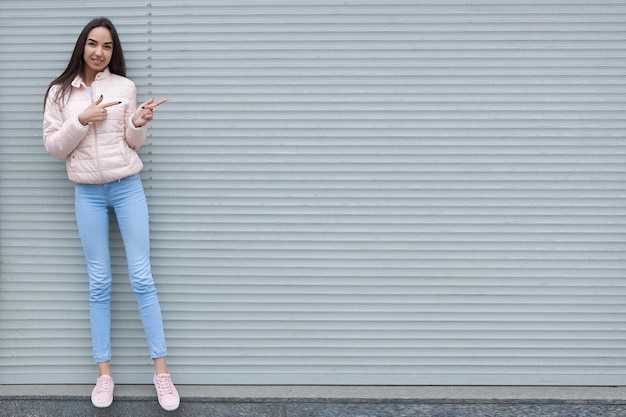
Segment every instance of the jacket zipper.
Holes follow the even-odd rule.
[[[96,164],[100,178],[100,182],[102,183],[104,182],[104,178],[103,173],[101,167],[101,162],[99,156],[99,145],[98,141],[97,122],[93,122],[92,124],[94,136],[94,147],[96,160]],[[96,96],[96,92],[94,90],[92,85],[92,96],[94,97]],[[93,98],[91,98],[92,100],[92,104],[93,102]]]
[[[98,122],[94,122],[93,128],[94,130],[94,144],[96,161],[98,172],[100,176],[100,180],[102,184],[104,180],[104,179],[101,167],[99,155],[98,135],[97,132],[96,123]]]

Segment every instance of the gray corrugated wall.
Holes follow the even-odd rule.
[[[170,101],[158,109],[148,143],[141,152],[146,168],[142,175],[150,202],[154,270],[164,310],[172,370],[180,384],[497,384],[620,385],[626,381],[625,190],[626,4],[622,1],[591,2],[571,1],[211,1],[13,2],[1,0],[0,17],[0,383],[93,383],[84,270],[73,214],[73,188],[65,179],[64,164],[44,153],[41,137],[41,103],[46,84],[63,69],[79,30],[92,16],[107,15],[117,24],[140,99],[167,97]],[[114,367],[117,383],[148,383],[151,371],[144,338],[128,284],[119,235],[112,222],[115,270]]]

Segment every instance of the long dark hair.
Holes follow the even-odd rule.
[[[56,96],[55,100],[63,99],[71,90],[71,84],[75,77],[82,74],[84,63],[83,55],[88,36],[91,30],[98,27],[105,27],[110,31],[113,42],[113,47],[111,60],[108,66],[111,73],[126,76],[126,65],[121,45],[118,34],[112,22],[103,16],[92,20],[84,27],[77,40],[74,49],[67,66],[63,73],[50,83],[44,97],[44,109],[51,88],[56,85],[60,86]]]

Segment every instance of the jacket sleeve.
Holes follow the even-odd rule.
[[[137,106],[136,99],[136,88],[133,82],[128,105],[125,110],[126,111],[125,118],[126,124],[125,135],[125,139],[130,148],[134,150],[137,150],[145,143],[147,135],[147,124],[140,127],[135,127],[133,120],[133,116]]]
[[[46,103],[43,121],[43,135],[44,145],[48,153],[56,157],[63,159],[67,158],[71,153],[79,144],[86,135],[88,131],[88,126],[83,126],[78,120],[78,115],[65,119],[57,101],[52,98],[56,96],[56,87],[50,90]]]

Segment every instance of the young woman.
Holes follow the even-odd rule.
[[[43,138],[46,150],[55,157],[65,159],[68,177],[75,185],[75,207],[79,233],[86,261],[89,284],[90,317],[94,359],[98,365],[99,377],[90,399],[96,407],[107,407],[112,403],[114,384],[111,376],[110,307],[112,279],[108,230],[108,213],[111,206],[115,211],[125,248],[131,285],[136,297],[155,370],[153,379],[160,405],[169,412],[179,407],[179,396],[170,376],[166,361],[166,347],[160,306],[151,271],[149,243],[148,212],[144,191],[139,175],[143,165],[136,151],[145,142],[147,125],[153,118],[155,108],[166,101],[150,99],[136,107],[136,88],[133,82],[125,77],[126,72],[124,56],[116,29],[107,18],[97,18],[88,23],[80,33],[65,71],[50,84],[44,98]]]

